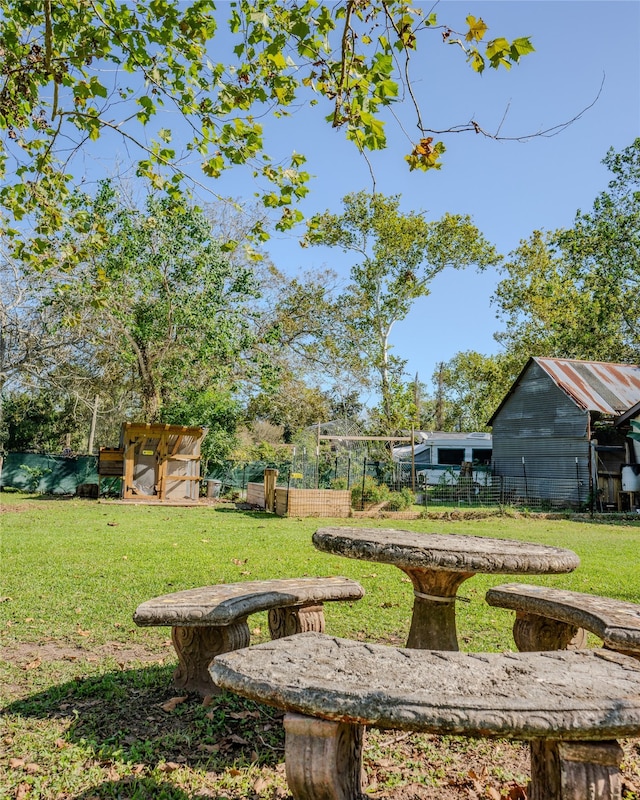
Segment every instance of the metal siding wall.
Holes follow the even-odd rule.
[[[527,478],[554,478],[580,481],[585,487],[589,486],[589,469],[588,414],[582,410],[558,388],[537,364],[533,363],[501,410],[493,425],[493,462],[496,475],[520,477],[526,473]],[[576,470],[576,456],[579,460]]]

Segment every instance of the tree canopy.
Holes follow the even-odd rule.
[[[0,0],[0,133],[0,199],[7,234],[16,239],[19,253],[43,267],[51,260],[48,236],[63,225],[70,191],[84,170],[75,157],[103,138],[112,146],[117,137],[130,153],[138,174],[175,197],[185,175],[199,168],[201,181],[220,176],[225,170],[245,165],[269,185],[262,195],[263,206],[280,211],[276,226],[287,229],[301,218],[291,204],[306,193],[308,177],[302,153],[292,152],[285,162],[266,153],[262,117],[285,115],[298,104],[324,101],[324,117],[361,151],[385,148],[385,109],[407,96],[415,104],[410,72],[426,31],[437,41],[459,45],[473,71],[510,66],[534,49],[528,39],[487,38],[487,23],[469,14],[461,32],[439,21],[435,13],[410,0],[342,0],[336,3],[319,2],[283,3],[278,0],[242,0],[217,6],[210,0],[137,0],[122,5],[114,0],[65,1]],[[406,156],[411,169],[439,168],[444,150],[416,105],[417,136]],[[68,215],[78,232],[101,236],[80,208]],[[27,243],[22,232],[27,222],[35,229],[35,239]],[[253,233],[259,237],[267,234],[259,223]],[[475,121],[468,129],[478,131]]]
[[[422,213],[400,211],[400,198],[360,192],[345,196],[343,214],[335,214],[328,211],[309,220],[306,240],[309,244],[339,247],[356,259],[350,271],[351,282],[338,302],[344,327],[343,350],[357,349],[364,374],[371,372],[377,376],[376,384],[381,400],[381,426],[387,433],[406,426],[413,413],[404,382],[405,360],[393,353],[390,338],[394,326],[405,318],[415,300],[430,294],[430,282],[446,268],[461,269],[472,265],[482,268],[496,263],[499,257],[468,216],[447,214],[437,221],[427,221]]]
[[[606,190],[600,193],[589,212],[577,211],[573,227],[550,232],[534,231],[500,266],[502,277],[496,287],[493,301],[505,328],[494,336],[503,349],[497,356],[484,356],[474,352],[458,354],[445,365],[439,377],[452,408],[462,409],[478,423],[489,416],[529,358],[536,356],[630,363],[640,362],[640,142],[640,138],[618,152],[610,150],[603,161],[610,171],[611,179]],[[493,409],[477,398],[492,401]]]
[[[613,361],[638,361],[640,353],[640,138],[619,153],[610,150],[603,162],[613,174],[607,190],[597,197],[590,212],[577,212],[573,228],[545,234],[536,231],[514,251],[501,268],[504,276],[497,286],[494,298],[499,314],[506,324],[505,331],[497,335],[498,342],[523,362],[531,355]]]
[[[250,266],[235,263],[223,249],[204,213],[164,197],[150,196],[143,211],[128,207],[110,183],[104,183],[95,199],[84,198],[83,202],[94,221],[104,229],[108,244],[75,268],[73,279],[64,284],[65,274],[60,274],[52,302],[59,306],[59,318],[83,327],[84,337],[92,341],[94,350],[103,353],[102,362],[112,361],[136,377],[134,383],[145,421],[159,421],[165,408],[188,387],[193,391],[219,386],[232,388],[237,380],[256,366],[251,351],[254,336],[247,301],[259,292]],[[67,234],[59,238],[59,247],[65,248]]]

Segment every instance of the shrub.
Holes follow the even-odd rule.
[[[414,504],[415,500],[414,494],[411,489],[405,487],[400,491],[391,493],[387,504],[387,508],[392,511],[403,511],[409,508]]]
[[[20,467],[26,475],[26,490],[33,493],[38,492],[41,479],[52,472],[51,468],[32,467],[25,464],[21,464]]]
[[[377,483],[372,477],[366,476],[363,483],[353,486],[351,492],[352,506],[357,509],[369,504],[378,504],[388,501],[390,497],[390,492],[386,485]]]

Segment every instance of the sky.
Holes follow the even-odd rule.
[[[439,21],[464,32],[467,13],[484,19],[489,28],[486,38],[530,36],[536,51],[509,71],[488,69],[481,76],[470,70],[458,46],[442,45],[439,31],[421,42],[413,77],[427,126],[440,129],[474,120],[490,132],[500,128],[503,136],[516,137],[552,128],[584,114],[556,136],[540,136],[525,143],[492,140],[468,132],[449,137],[441,171],[410,172],[402,157],[411,149],[405,136],[389,123],[389,148],[371,156],[377,191],[387,195],[400,194],[402,211],[422,211],[432,221],[446,213],[469,214],[483,234],[506,256],[536,229],[550,230],[571,226],[577,209],[589,210],[598,193],[606,189],[609,174],[601,162],[610,147],[620,151],[640,135],[640,2],[634,0],[493,0],[444,0],[435,7]],[[391,339],[395,355],[407,359],[407,374],[429,385],[436,365],[467,349],[491,355],[499,350],[492,334],[502,328],[490,299],[499,277],[493,269],[482,274],[469,270],[443,272],[433,281],[431,295],[417,301],[408,317],[394,328]],[[369,167],[345,138],[322,121],[325,110],[306,108],[287,121],[265,122],[270,148],[306,153],[308,171],[314,176],[309,194],[300,207],[305,214],[342,210],[341,200],[348,192],[373,189]],[[301,270],[334,267],[347,281],[350,260],[334,249],[299,247],[297,234],[277,235],[265,246],[277,266],[292,275]],[[244,177],[234,174],[216,188],[241,199],[256,190]]]
[[[427,128],[442,129],[476,120],[484,130],[514,139],[572,123],[552,136],[540,135],[525,142],[492,140],[469,132],[445,137],[446,148],[441,171],[410,172],[404,158],[419,137],[406,103],[393,105],[406,130],[390,121],[387,126],[388,148],[371,154],[369,165],[343,135],[323,120],[330,107],[302,105],[287,119],[263,118],[267,153],[287,159],[294,150],[307,156],[306,170],[312,174],[309,194],[299,206],[306,216],[327,210],[340,213],[344,195],[361,190],[374,190],[386,195],[400,195],[401,211],[421,212],[433,222],[446,213],[470,215],[481,232],[505,257],[535,231],[571,227],[577,210],[588,211],[610,178],[601,162],[609,149],[622,150],[640,135],[640,0],[446,0],[424,3],[414,0],[427,13],[434,9],[439,22],[464,33],[467,14],[482,18],[489,28],[486,38],[529,36],[536,50],[509,71],[488,69],[481,75],[472,71],[458,45],[443,44],[440,30],[423,31],[412,67],[413,84]],[[488,355],[499,351],[493,334],[502,328],[490,300],[500,276],[494,269],[481,273],[471,270],[442,272],[431,284],[431,295],[416,301],[408,317],[394,327],[391,338],[394,355],[407,360],[407,379],[417,375],[429,389],[436,365],[461,351],[474,350]],[[303,229],[285,234],[276,233],[264,247],[276,266],[291,277],[308,270],[336,269],[346,285],[352,260],[337,249],[299,247]],[[121,142],[111,147],[107,136],[99,142],[97,159],[83,150],[84,161],[76,165],[88,178],[103,169],[109,174],[130,168],[134,155],[122,150]],[[258,189],[248,171],[235,168],[210,184],[214,193],[251,205]],[[219,0],[218,7],[226,19],[226,1]],[[215,47],[224,49],[224,38],[216,37]],[[200,196],[195,199],[211,202],[211,195]]]

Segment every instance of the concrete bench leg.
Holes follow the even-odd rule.
[[[268,620],[271,638],[276,639],[305,632],[312,631],[325,633],[325,623],[323,603],[289,607],[269,609]]]
[[[287,712],[283,721],[286,733],[285,750],[286,773],[289,789],[295,800],[364,800],[361,787],[363,728],[358,725],[324,720]]]
[[[212,681],[208,669],[214,657],[220,654],[249,646],[250,640],[249,628],[246,619],[227,626],[214,627],[206,626],[172,626],[172,641],[180,662],[173,675],[174,686],[180,690],[198,693],[203,696],[219,694],[220,690]]]
[[[619,768],[622,758],[622,749],[616,741],[593,742],[564,742],[548,741],[531,742],[531,771],[532,775],[530,800],[621,800],[621,778]]]
[[[568,649],[580,649],[586,646],[587,636],[586,631],[573,625],[530,613],[517,611],[513,629],[514,640],[520,652],[548,651]]]

